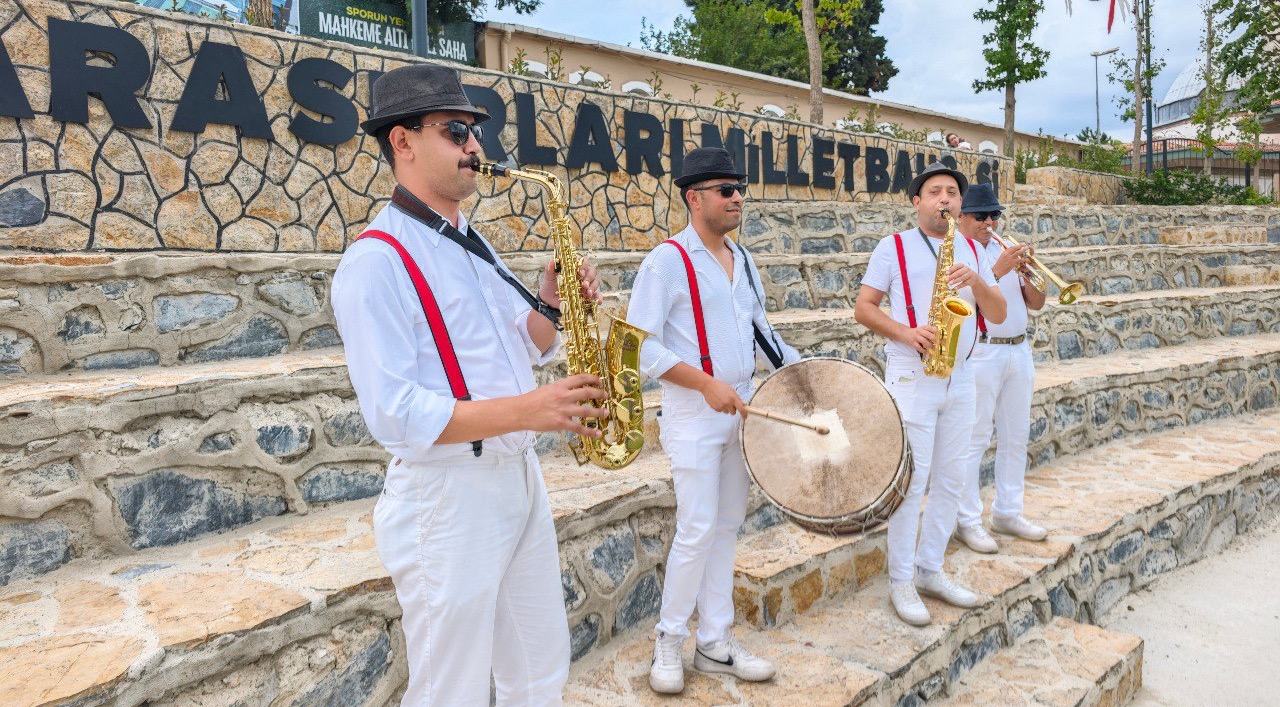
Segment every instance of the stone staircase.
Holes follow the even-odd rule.
[[[326,299],[337,256],[315,254],[15,253],[0,257],[0,693],[0,704],[384,704],[394,700],[406,677],[398,605],[373,548],[370,514],[387,456],[369,439],[350,388]],[[1089,295],[1069,309],[1051,304],[1034,320],[1037,373],[1027,511],[1052,529],[1048,543],[1005,542],[994,559],[956,550],[948,566],[992,599],[971,613],[931,605],[937,624],[912,630],[891,617],[885,597],[883,533],[835,538],[803,532],[755,497],[740,543],[735,595],[746,641],[785,666],[777,683],[752,687],[695,675],[684,698],[705,704],[912,704],[932,700],[990,704],[1000,694],[1051,704],[1122,704],[1140,685],[1141,642],[1087,625],[1120,597],[1157,574],[1215,551],[1277,506],[1280,419],[1272,409],[1280,392],[1280,214],[1221,209],[1218,229],[1142,207],[1091,207],[1065,215],[1027,208],[1008,222],[1065,278],[1085,281]],[[643,678],[673,520],[674,493],[657,441],[622,473],[577,466],[562,457],[557,437],[547,435],[540,446],[559,536],[575,663],[568,702],[612,705],[652,702]],[[806,354],[838,355],[880,369],[879,345],[853,321],[852,306],[875,229],[905,228],[903,210],[811,204],[754,215],[742,230],[760,265],[774,323]],[[606,288],[625,296],[644,253],[598,253]],[[539,276],[544,254],[510,254],[506,262],[530,283]],[[1049,694],[1019,671],[1029,661],[1056,676]],[[650,432],[663,423],[654,404]],[[559,363],[538,374],[560,376]]]

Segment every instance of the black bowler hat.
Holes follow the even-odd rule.
[[[968,181],[964,174],[948,167],[939,161],[931,164],[912,180],[908,190],[909,199],[918,196],[923,185],[929,178],[942,174],[950,175],[956,180],[961,195],[964,196],[968,189]]]
[[[734,164],[730,153],[722,148],[710,147],[696,148],[685,155],[682,167],[682,174],[674,180],[674,184],[680,188],[706,180],[720,178],[731,178],[740,180],[746,177],[745,173],[740,172]]]
[[[473,104],[464,92],[458,71],[448,66],[429,64],[418,64],[396,68],[380,77],[374,84],[372,91],[372,105],[368,119],[361,123],[362,130],[371,135],[380,128],[405,118],[412,117],[435,111],[460,111],[472,114],[478,123],[488,119],[488,114],[481,108]]]
[[[971,187],[963,197],[961,211],[963,213],[1002,212],[1004,208],[999,202],[994,190],[990,184],[977,184]]]

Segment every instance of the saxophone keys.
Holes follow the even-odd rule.
[[[623,443],[628,451],[633,453],[638,451],[643,447],[644,441],[644,437],[642,432],[638,430],[629,430],[624,436]]]
[[[635,369],[629,368],[624,368],[615,374],[614,379],[614,386],[619,390],[625,394],[630,395],[637,391],[641,380],[638,373]]]

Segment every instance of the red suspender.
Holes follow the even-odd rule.
[[[975,306],[976,320],[977,326],[983,336],[984,340],[987,330],[985,320]],[[980,260],[976,248],[975,242],[966,236],[966,240],[973,253],[975,260],[975,264],[980,268]]]
[[[668,240],[664,242],[675,246],[682,256],[690,289],[691,301],[694,316],[702,369],[707,374],[713,376],[713,367],[709,352],[709,347],[695,270],[687,252],[676,240]]]
[[[917,324],[913,306],[902,238],[900,233],[894,235],[896,250],[904,291],[904,295],[909,326],[916,329]]]
[[[399,255],[413,283],[436,344],[439,355],[453,395],[458,400],[471,400],[469,392],[445,323],[437,302],[424,276],[410,254],[395,237],[385,232],[376,230],[367,230],[356,239],[373,238],[390,245]],[[481,441],[472,441],[474,456],[481,456]]]

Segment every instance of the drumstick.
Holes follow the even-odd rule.
[[[822,435],[826,435],[830,433],[829,428],[819,425],[771,412],[758,408],[750,406],[744,406],[748,413],[781,422],[810,429]]]

